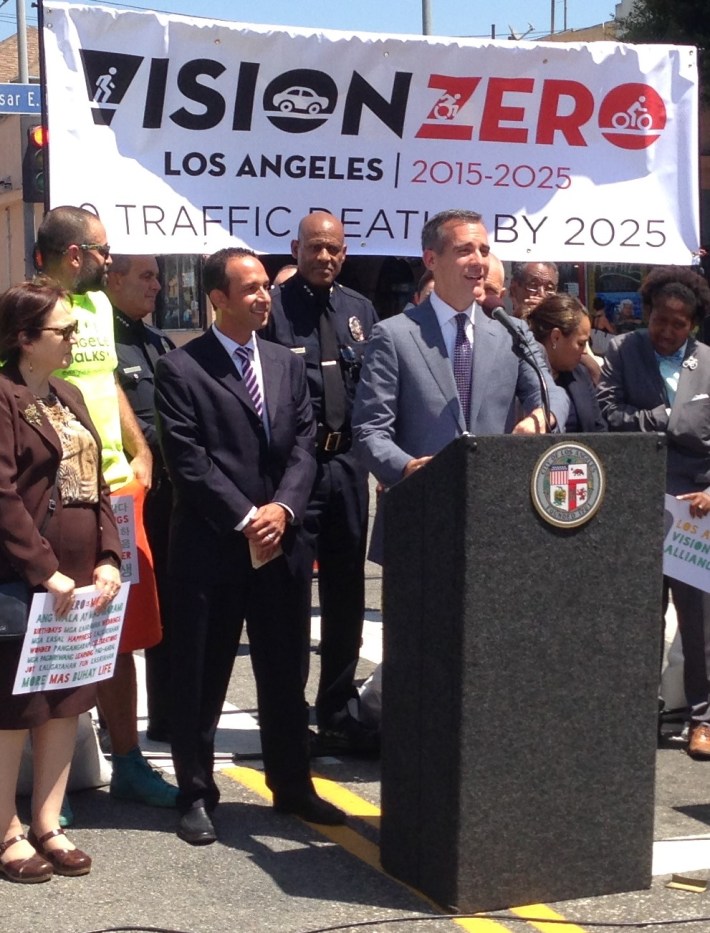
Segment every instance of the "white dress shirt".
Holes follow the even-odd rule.
[[[462,312],[457,311],[441,299],[434,290],[429,297],[440,327],[449,359],[453,361],[455,343],[457,331],[456,317],[457,313],[466,313],[468,319],[465,330],[468,341],[473,347],[474,335],[473,315],[476,303],[472,302],[470,306]]]

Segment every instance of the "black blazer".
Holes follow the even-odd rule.
[[[156,424],[163,457],[175,489],[171,549],[173,553],[184,547],[184,558],[172,566],[200,574],[210,565],[212,548],[231,536],[253,506],[258,507],[276,500],[289,507],[296,518],[281,541],[284,551],[288,553],[296,527],[303,519],[316,472],[315,432],[303,361],[289,350],[257,338],[263,374],[265,400],[270,422],[269,440],[248,391],[227,352],[211,330],[158,360],[155,373]]]
[[[611,431],[665,432],[668,444],[667,469],[667,493],[675,495],[701,489],[710,489],[710,348],[689,336],[674,403],[670,411],[668,397],[648,331],[642,330],[616,337],[612,341],[602,369],[602,379],[598,390],[601,409]]]
[[[608,430],[597,399],[594,385],[586,367],[580,363],[573,371],[560,373],[556,381],[557,385],[565,389],[570,399],[570,410],[565,428],[566,432],[604,432]]]

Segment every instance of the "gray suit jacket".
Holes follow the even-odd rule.
[[[495,435],[510,432],[522,415],[516,407],[516,399],[526,415],[542,404],[538,378],[531,366],[513,354],[511,336],[497,321],[490,319],[477,306],[474,319],[473,371],[470,424],[464,423],[450,359],[447,354],[439,323],[430,302],[426,300],[420,305],[375,325],[368,343],[355,401],[352,423],[354,450],[368,470],[385,486],[390,486],[402,479],[403,471],[409,460],[437,453],[462,434]],[[554,384],[538,345],[524,322],[514,321],[528,339],[545,373],[552,411],[559,425],[565,426],[569,403],[567,393]],[[373,535],[371,559],[381,558],[381,518],[378,510]]]
[[[602,379],[598,388],[600,406],[611,431],[665,432],[668,441],[667,492],[673,495],[704,489],[710,485],[710,348],[692,338],[688,339],[684,362],[695,361],[681,369],[678,387],[670,415],[668,398],[648,332],[644,330],[618,336],[611,341],[602,370]]]
[[[388,487],[400,480],[407,462],[413,458],[436,454],[453,440],[466,432],[477,435],[496,435],[510,432],[521,415],[515,404],[517,398],[525,415],[542,404],[538,379],[531,366],[514,356],[510,334],[496,321],[489,318],[477,306],[474,319],[473,373],[470,424],[464,423],[451,364],[434,310],[428,299],[420,305],[376,325],[368,345],[356,397],[353,419],[353,435],[356,451],[371,473]],[[514,322],[529,339],[546,377],[552,411],[559,425],[565,425],[569,403],[566,393],[554,384],[538,345],[523,322]]]

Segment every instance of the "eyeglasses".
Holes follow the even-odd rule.
[[[84,251],[96,250],[105,260],[110,256],[110,247],[108,244],[88,243],[90,244],[83,243],[85,244],[78,244],[79,248]]]
[[[552,295],[557,293],[557,285],[550,281],[544,281],[537,279],[530,279],[525,281],[524,287],[529,294],[537,294],[541,292],[546,295]]]
[[[67,341],[69,340],[78,333],[79,326],[77,322],[74,322],[63,327],[44,327],[39,329],[42,331],[50,331],[60,335],[63,340]]]

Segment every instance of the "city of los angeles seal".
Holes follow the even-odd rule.
[[[549,449],[538,461],[532,473],[531,488],[532,500],[537,511],[544,520],[557,527],[570,528],[582,525],[592,518],[602,503],[605,483],[603,467],[595,453],[583,444],[569,442],[558,444]]]

